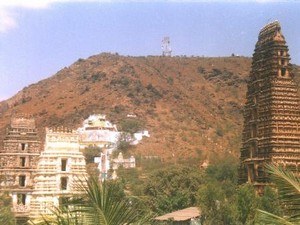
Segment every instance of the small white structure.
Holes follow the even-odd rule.
[[[94,162],[98,164],[98,168],[100,173],[99,179],[102,180],[106,179],[109,171],[111,167],[111,162],[110,157],[113,151],[117,148],[118,142],[120,138],[122,133],[117,130],[117,126],[106,120],[106,116],[102,114],[92,114],[83,122],[83,126],[77,129],[79,136],[80,150],[90,146],[96,146],[101,148],[102,152],[99,152],[99,157],[94,157]],[[137,145],[141,141],[143,137],[150,137],[149,132],[145,130],[136,133],[132,135],[128,134],[125,134],[125,141],[133,145]],[[135,167],[135,158],[132,156],[130,159],[120,159],[121,161],[117,162],[118,159],[112,159],[113,169],[117,168],[121,165],[125,168],[130,168]],[[134,114],[128,114],[127,117],[130,118],[134,118],[137,116]],[[114,177],[116,179],[116,173]]]
[[[94,158],[94,162],[98,164],[98,169],[100,173],[99,175],[99,179],[103,181],[103,180],[107,178],[108,172],[110,168],[110,156],[111,152],[107,149],[102,149],[104,150],[100,153],[100,157],[96,157]]]
[[[112,169],[116,170],[117,169],[121,166],[125,168],[135,168],[136,166],[135,161],[135,157],[133,156],[129,157],[131,158],[125,159],[124,158],[122,152],[120,152],[117,158],[113,159],[112,162],[113,166],[112,164]]]
[[[170,43],[170,37],[164,37],[162,41],[162,46],[161,44],[162,51],[162,55],[165,56],[171,56],[172,51]]]
[[[138,117],[134,114],[127,114],[127,118],[135,118]]]
[[[39,158],[36,175],[34,179],[35,187],[32,194],[31,207],[31,213],[30,217],[35,218],[45,214],[51,214],[51,208],[59,206],[60,201],[64,201],[64,199],[75,194],[79,194],[78,185],[84,185],[87,177],[85,160],[83,155],[79,150],[79,137],[77,132],[63,128],[58,129],[46,129],[46,134],[45,147]]]
[[[148,131],[146,130],[142,131],[141,131],[133,134],[133,139],[130,144],[135,145],[137,145],[143,138],[144,137],[150,137],[150,135]]]

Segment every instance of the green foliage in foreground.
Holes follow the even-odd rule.
[[[296,177],[292,172],[285,170],[281,167],[277,167],[274,165],[269,165],[268,169],[271,175],[272,181],[276,186],[278,190],[279,197],[281,208],[283,211],[283,216],[277,212],[274,212],[267,209],[265,210],[258,210],[257,217],[257,224],[276,225],[300,225],[300,181],[299,177]]]
[[[199,187],[203,181],[203,176],[198,169],[190,167],[177,166],[173,166],[158,170],[152,173],[147,179],[145,183],[143,192],[146,197],[146,202],[153,212],[160,214],[171,212],[177,210],[196,205],[196,197]]]
[[[148,170],[141,171],[135,168],[130,170],[122,169],[117,171],[125,187],[131,194],[140,196],[144,203],[154,213],[161,215],[177,210],[193,206],[199,206],[202,213],[202,224],[223,225],[242,225],[246,224],[250,225],[255,224],[256,209],[260,208],[277,214],[281,213],[277,194],[272,188],[268,187],[265,190],[265,195],[260,197],[256,195],[252,185],[246,184],[239,186],[237,182],[238,161],[234,158],[230,157],[222,157],[222,159],[217,160],[205,170],[190,166],[175,165],[171,166],[164,166],[164,168],[156,168],[162,166],[161,164]],[[143,179],[139,178],[143,176]]]
[[[199,168],[176,165],[170,166],[160,169],[151,168],[147,173],[136,168],[128,170],[123,169],[119,170],[121,178],[119,181],[100,184],[94,179],[88,180],[88,185],[84,190],[85,195],[80,198],[75,198],[64,208],[56,209],[52,218],[43,218],[38,225],[51,224],[76,225],[103,224],[108,225],[131,224],[149,224],[149,217],[155,218],[154,214],[164,214],[191,206],[199,206],[202,214],[201,221],[203,225],[238,225],[271,224],[299,224],[299,206],[300,194],[299,179],[288,173],[281,170],[273,172],[278,178],[273,179],[278,188],[278,194],[272,187],[266,187],[264,196],[257,196],[251,184],[237,185],[237,163],[234,158],[226,157],[210,166],[205,170]],[[139,197],[126,197],[125,192]],[[279,176],[284,176],[283,182]],[[262,209],[256,214],[258,208]],[[285,209],[280,209],[283,204]]]
[[[0,224],[11,225],[15,225],[16,223],[13,213],[11,210],[12,201],[10,195],[9,197],[8,193],[1,193],[0,196]]]
[[[87,186],[83,185],[80,188],[84,193],[82,197],[74,196],[74,198],[60,208],[53,209],[53,216],[46,216],[31,222],[35,225],[99,225],[112,225],[135,224],[147,224],[148,217],[141,212],[140,208],[139,201],[135,199],[130,199],[115,193],[120,193],[119,186],[113,183],[100,183],[95,179],[92,178],[87,182]]]
[[[226,158],[213,165],[209,166],[206,170],[204,178],[204,182],[200,187],[198,193],[198,203],[203,215],[203,224],[220,225],[250,225],[255,224],[256,209],[261,208],[265,210],[271,210],[274,212],[280,212],[279,204],[276,192],[271,188],[267,187],[265,191],[265,195],[261,197],[256,195],[253,186],[249,184],[237,185],[237,171],[238,164],[231,158]]]

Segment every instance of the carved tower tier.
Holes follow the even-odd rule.
[[[280,23],[276,21],[265,26],[260,32],[253,56],[252,69],[250,75],[250,80],[248,84],[247,99],[244,109],[244,121],[243,140],[240,159],[241,165],[239,173],[239,183],[250,182],[257,188],[258,192],[262,192],[264,187],[269,181],[268,176],[264,168],[265,163],[275,163],[291,170],[297,173],[300,171],[300,117],[299,98],[296,85],[293,79],[293,75],[291,71],[290,57],[285,39],[282,34]]]
[[[7,191],[12,195],[13,210],[17,218],[28,217],[30,210],[30,203],[34,187],[33,178],[37,167],[37,163],[40,152],[40,141],[37,132],[34,119],[27,116],[22,116],[21,115],[12,117],[10,125],[7,129],[7,133],[4,139],[3,149],[0,149],[0,191]]]

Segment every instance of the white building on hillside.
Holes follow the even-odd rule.
[[[80,148],[84,148],[90,146],[107,147],[105,148],[115,147],[118,141],[120,134],[117,129],[116,125],[112,124],[110,121],[106,120],[106,116],[101,114],[93,114],[95,115],[90,115],[85,121],[84,119],[83,126],[79,128],[78,128],[80,147]]]

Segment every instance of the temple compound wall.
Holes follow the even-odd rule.
[[[250,79],[246,96],[247,100],[244,109],[244,127],[240,160],[239,183],[250,182],[257,188],[258,192],[262,192],[265,185],[269,184],[269,179],[264,166],[267,163],[274,163],[299,174],[300,168],[300,115],[299,98],[296,85],[293,78],[290,61],[290,57],[285,39],[281,31],[280,23],[276,21],[265,26],[260,32],[253,56],[252,68],[250,74]]]
[[[40,216],[40,214],[51,214],[51,208],[56,207],[67,198],[75,194],[80,194],[79,186],[84,185],[87,178],[85,158],[79,150],[79,134],[75,131],[64,128],[57,128],[55,129],[46,129],[46,137],[44,151],[42,151],[38,161],[37,170],[34,180],[35,184],[34,191],[32,194],[31,208],[31,212],[30,216],[34,218]]]
[[[19,115],[12,118],[4,139],[3,149],[0,149],[0,191],[7,191],[12,195],[13,210],[17,218],[20,217],[28,217],[30,210],[30,206],[34,189],[34,173],[36,172],[38,159],[41,150],[39,137],[38,137],[34,119],[24,115]]]

